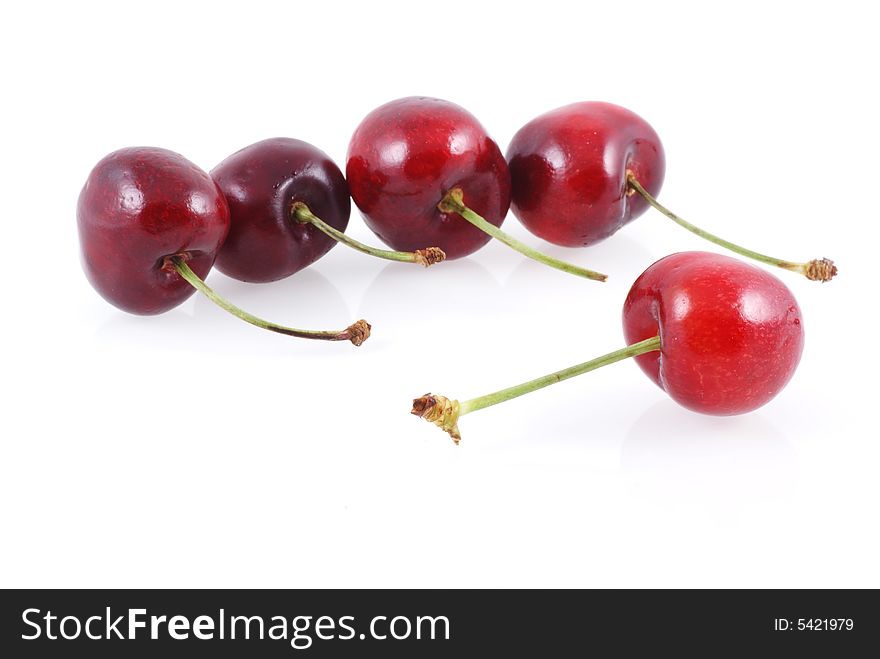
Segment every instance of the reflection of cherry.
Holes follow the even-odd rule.
[[[347,184],[339,168],[324,152],[303,141],[286,138],[272,138],[247,146],[226,159],[210,172],[230,204],[231,231],[217,256],[216,267],[225,274],[243,281],[266,282],[284,278],[308,266],[327,253],[337,240],[348,243],[356,248],[385,258],[430,264],[442,260],[442,255],[428,249],[413,253],[391,252],[370,248],[354,241],[344,234],[350,215],[350,200]]]
[[[352,196],[371,230],[387,244],[398,250],[412,251],[426,245],[436,245],[451,259],[463,257],[476,251],[494,237],[524,254],[553,267],[585,277],[604,280],[604,276],[546,256],[512,238],[499,229],[510,204],[510,179],[507,164],[498,147],[475,117],[456,104],[433,98],[411,97],[396,100],[377,108],[364,119],[354,133],[349,146],[346,173]]]
[[[686,229],[718,245],[752,259],[802,274],[812,280],[829,281],[836,273],[836,268],[830,260],[818,259],[804,263],[786,261],[758,253],[722,239],[689,223],[662,206],[655,198],[662,186],[665,170],[665,156],[660,140],[653,128],[639,116],[619,106],[597,102],[581,102],[562,107],[535,118],[520,129],[512,140],[507,153],[512,180],[512,208],[514,213],[532,233],[556,244],[567,246],[589,245],[612,235],[625,224],[642,214],[650,205]]]
[[[624,335],[629,344],[626,348],[526,383],[463,402],[429,394],[415,400],[412,412],[435,423],[459,441],[458,417],[629,357],[635,357],[641,368],[678,403],[697,412],[718,415],[740,414],[756,409],[771,400],[791,378],[800,359],[804,338],[800,310],[789,289],[770,273],[729,257],[705,252],[685,252],[668,256],[649,267],[634,283],[625,302],[623,312]]]
[[[251,316],[220,297],[202,281],[210,270],[217,253],[229,229],[229,210],[224,196],[209,175],[178,154],[159,148],[137,147],[119,150],[105,157],[93,169],[79,197],[77,216],[84,268],[91,283],[106,300],[129,313],[159,314],[178,306],[197,289],[223,308],[249,323],[276,332],[297,337],[328,340],[348,340],[359,346],[369,335],[369,325],[361,320],[341,332],[302,330],[282,326]]]

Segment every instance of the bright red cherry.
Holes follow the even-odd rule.
[[[605,277],[544,256],[498,230],[507,213],[510,201],[510,179],[507,164],[499,148],[476,118],[458,105],[434,98],[410,97],[389,102],[368,114],[355,131],[349,145],[346,172],[351,194],[371,230],[384,242],[398,250],[412,251],[426,244],[436,245],[451,259],[463,257],[473,253],[494,237],[529,256],[563,270],[596,279]]]
[[[389,252],[368,247],[344,235],[350,215],[351,206],[348,187],[341,171],[323,151],[303,141],[287,138],[272,138],[247,146],[226,159],[210,172],[230,204],[231,230],[217,257],[216,267],[226,274],[242,281],[267,282],[285,278],[315,262],[340,241],[360,250],[383,258],[420,263],[427,266],[444,259],[441,251],[429,248],[412,253]]]
[[[229,209],[223,194],[208,174],[180,155],[161,148],[135,147],[118,150],[105,157],[93,169],[79,197],[77,216],[84,268],[91,283],[106,300],[125,311],[140,314],[159,314],[178,306],[197,289],[223,308],[249,323],[278,333],[306,338],[329,340],[348,340],[359,346],[369,335],[370,325],[361,320],[341,332],[302,330],[277,325],[250,315],[218,296],[204,281],[229,230]]]
[[[684,252],[665,257],[647,269],[634,283],[626,299],[623,310],[624,337],[629,344],[660,336],[661,350],[636,357],[638,365],[680,405],[704,414],[727,415],[746,413],[764,405],[779,393],[793,375],[802,353],[804,334],[801,312],[790,290],[776,277],[764,270],[730,257],[704,252]]]
[[[512,208],[514,213],[532,233],[556,244],[567,246],[586,246],[608,237],[652,206],[684,228],[729,250],[764,263],[799,273],[812,280],[829,281],[838,271],[829,259],[818,259],[803,263],[787,261],[755,252],[709,233],[675,215],[656,200],[664,179],[666,158],[658,134],[645,120],[625,108],[602,102],[580,102],[559,108],[531,120],[515,134],[507,153],[512,181]]]
[[[491,394],[461,402],[431,393],[414,400],[412,413],[432,421],[459,441],[458,418],[462,416],[629,357],[635,357],[643,371],[678,403],[700,413],[718,415],[740,414],[756,409],[774,398],[792,377],[803,351],[804,333],[801,312],[790,290],[769,272],[726,256],[702,252],[687,252],[670,255],[650,266],[634,283],[623,306],[624,333],[629,346],[593,360]]]

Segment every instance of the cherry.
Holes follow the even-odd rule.
[[[761,269],[726,256],[703,252],[686,252],[670,255],[651,265],[632,285],[623,307],[624,335],[629,346],[598,358],[498,392],[461,402],[431,393],[414,400],[412,413],[435,423],[459,442],[458,417],[482,409],[629,357],[635,357],[641,369],[678,403],[696,412],[715,415],[743,414],[762,406],[778,394],[793,375],[802,353],[804,335],[800,309],[788,288],[776,277]]]
[[[377,250],[355,241],[344,234],[350,215],[351,206],[348,187],[341,171],[323,151],[303,141],[287,138],[271,138],[250,145],[229,156],[210,172],[229,203],[231,224],[229,234],[217,256],[216,267],[229,276],[247,282],[267,282],[285,278],[315,262],[340,241],[360,250],[383,258],[420,263],[426,266],[444,259],[441,251],[431,248],[406,253]]]
[[[517,132],[509,146],[507,154],[512,180],[512,211],[532,233],[553,243],[566,246],[587,246],[608,237],[652,206],[684,228],[714,243],[746,257],[802,274],[811,280],[828,281],[838,272],[831,260],[817,259],[804,263],[786,261],[752,251],[709,233],[675,215],[656,200],[664,179],[665,157],[659,137],[645,120],[625,108],[602,102],[580,102],[556,109],[531,120]]]
[[[368,114],[355,131],[349,144],[346,173],[352,197],[369,227],[381,240],[395,249],[411,251],[425,244],[437,245],[451,259],[467,256],[482,247],[493,237],[531,258],[565,271],[592,279],[604,280],[605,276],[546,256],[509,236],[499,229],[508,211],[510,200],[510,179],[507,164],[499,148],[475,117],[459,106],[444,100],[422,97],[408,97],[389,102]]]
[[[180,155],[165,149],[146,147],[120,149],[103,158],[92,170],[80,194],[77,210],[77,217],[84,268],[91,283],[106,300],[123,310],[137,314],[159,314],[176,307],[198,289],[218,305],[249,323],[272,331],[297,337],[330,340],[348,340],[359,346],[369,335],[370,325],[361,320],[341,332],[302,330],[277,325],[248,314],[217,295],[204,281],[229,230],[229,208],[223,194],[208,174]]]

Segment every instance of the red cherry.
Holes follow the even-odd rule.
[[[789,288],[768,272],[726,256],[702,252],[685,252],[668,256],[649,267],[634,283],[626,299],[623,312],[624,332],[629,346],[595,359],[498,392],[461,402],[431,393],[413,400],[413,413],[437,424],[459,442],[458,419],[462,415],[488,407],[615,362],[634,356],[643,370],[678,403],[697,412],[716,415],[740,414],[756,409],[771,400],[789,382],[801,357],[804,337],[800,310]]]
[[[764,405],[780,392],[794,373],[802,352],[804,336],[800,310],[790,290],[777,278],[766,271],[729,257],[706,252],[684,252],[665,257],[648,268],[634,283],[625,301],[623,312],[624,334],[628,345],[659,335],[661,350],[636,357],[638,365],[680,405],[705,414],[728,415],[745,413]]]
[[[77,215],[84,268],[91,283],[106,300],[123,310],[138,314],[159,314],[176,307],[196,291],[172,269],[166,268],[166,257],[179,254],[199,277],[204,278],[211,268],[217,253],[229,230],[229,211],[225,198],[209,175],[179,154],[161,148],[136,147],[121,149],[106,156],[92,170],[79,197]]]
[[[428,243],[440,246],[451,260],[469,255],[487,243],[490,237],[454,214],[441,212],[437,207],[449,190],[459,187],[466,191],[469,205],[495,227],[502,224],[510,203],[510,183],[507,164],[499,148],[475,117],[455,104],[434,98],[408,97],[387,103],[369,113],[356,129],[349,144],[346,171],[352,196],[367,224],[383,241],[396,249],[410,251]]]
[[[609,103],[583,102],[562,107],[535,118],[520,129],[512,140],[507,153],[512,179],[512,210],[531,232],[551,242],[566,246],[586,246],[604,239],[652,206],[684,228],[716,244],[746,257],[802,274],[811,280],[828,281],[838,272],[831,260],[817,259],[804,263],[788,261],[765,255],[727,241],[689,223],[660,204],[656,199],[662,185],[665,171],[665,156],[659,137],[650,125],[632,111]]]
[[[230,277],[251,282],[266,282],[285,278],[315,262],[340,241],[360,250],[383,258],[421,263],[426,266],[442,261],[444,256],[440,250],[429,248],[412,253],[391,252],[368,247],[344,235],[350,215],[350,197],[345,179],[336,164],[322,151],[303,141],[287,138],[272,138],[247,146],[226,159],[210,172],[229,202],[231,217],[231,230],[217,257],[216,267]]]
[[[197,289],[223,308],[249,323],[278,333],[305,338],[329,340],[348,340],[359,346],[369,335],[370,325],[361,320],[341,332],[302,330],[277,325],[248,314],[217,295],[204,281],[229,230],[229,209],[223,194],[209,175],[178,154],[164,149],[145,147],[121,149],[105,157],[93,169],[79,197],[77,216],[84,268],[91,283],[105,299],[125,311],[142,314],[158,314],[169,310],[183,302]]]
[[[515,214],[532,233],[555,244],[572,247],[589,245],[608,237],[647,209],[648,205],[641,197],[628,194],[627,170],[633,171],[648,191],[656,195],[661,188],[665,172],[664,150],[656,133],[641,117],[621,107],[607,103],[588,102],[569,105],[544,114],[526,124],[514,136],[507,153],[512,179],[512,207]]]
[[[520,252],[557,268],[594,279],[605,279],[600,275],[547,257],[509,237],[499,230],[510,204],[510,180],[507,164],[499,148],[476,118],[458,105],[434,98],[410,97],[389,102],[368,114],[353,134],[348,151],[346,173],[352,197],[370,228],[382,241],[398,250],[412,251],[426,244],[437,245],[451,259],[467,256],[486,244],[494,236]]]

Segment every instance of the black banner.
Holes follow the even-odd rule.
[[[449,657],[480,650],[517,656],[577,656],[598,651],[611,656],[633,656],[637,653],[708,657],[739,652],[748,657],[767,654],[848,657],[878,650],[880,610],[876,591],[810,590],[649,590],[504,590],[500,591],[424,590],[34,590],[0,592],[0,657],[175,657],[222,656],[251,657]]]

